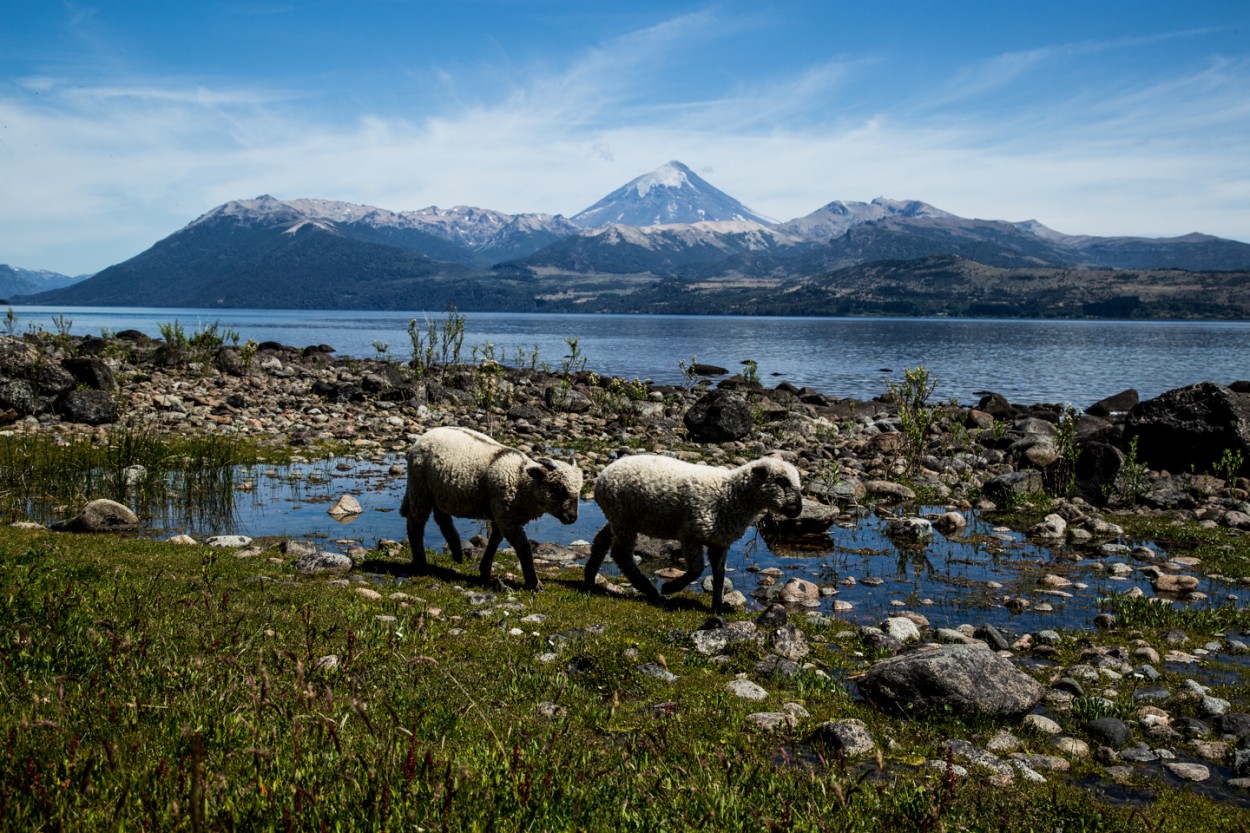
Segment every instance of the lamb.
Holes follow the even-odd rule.
[[[399,511],[406,519],[413,564],[418,569],[425,569],[424,529],[431,511],[457,563],[464,561],[461,541],[451,517],[490,520],[490,534],[479,568],[483,582],[490,580],[494,556],[503,537],[514,547],[521,565],[526,589],[541,589],[524,525],[548,512],[566,525],[576,521],[583,478],[580,468],[544,457],[533,460],[517,449],[508,447],[477,431],[458,427],[439,427],[422,434],[408,454],[407,488]]]
[[[723,607],[725,562],[728,549],[765,510],[777,511],[789,518],[797,517],[802,511],[801,483],[796,467],[776,457],[764,457],[731,470],[693,464],[658,455],[633,455],[618,459],[603,470],[595,484],[595,498],[608,522],[595,536],[583,580],[592,587],[600,566],[609,549],[615,563],[639,591],[655,602],[684,588],[700,576],[704,569],[703,546],[713,570],[712,609]],[[664,583],[658,592],[634,562],[633,549],[638,534],[680,541],[686,568],[685,574]]]

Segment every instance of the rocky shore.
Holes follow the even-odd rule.
[[[1213,529],[1249,530],[1250,385],[1203,382],[1142,402],[1132,390],[1117,393],[1077,414],[1057,404],[1016,404],[988,392],[973,406],[932,403],[922,377],[871,400],[838,399],[783,383],[770,388],[719,368],[693,367],[688,386],[668,387],[597,376],[584,368],[550,373],[494,363],[417,370],[397,362],[336,358],[331,347],[175,345],[121,332],[112,338],[0,337],[0,432],[106,437],[115,425],[174,432],[231,434],[307,450],[309,456],[336,453],[378,459],[406,450],[419,433],[437,425],[467,425],[538,454],[573,453],[593,484],[595,473],[617,456],[645,450],[715,464],[739,464],[762,454],[779,453],[802,470],[806,499],[804,515],[792,523],[767,517],[761,525],[785,536],[819,533],[838,520],[878,512],[899,547],[922,547],[936,534],[959,534],[971,509],[985,513],[1034,503],[1046,509],[1020,532],[1074,560],[1100,558],[1108,575],[1146,574],[1158,598],[1199,600],[1200,559],[1164,559],[1148,548],[1126,546],[1110,513],[1156,516]],[[675,637],[687,649],[715,659],[745,641],[762,655],[752,677],[781,687],[803,669],[821,671],[811,650],[823,641],[864,656],[858,692],[885,712],[1020,716],[1019,730],[946,742],[928,764],[1001,782],[1041,779],[1096,760],[1108,779],[1152,774],[1178,781],[1219,780],[1232,791],[1250,787],[1250,706],[1186,673],[1207,661],[1250,653],[1240,633],[1198,637],[1173,628],[1156,636],[1118,630],[1113,614],[1096,617],[1100,639],[1042,629],[1010,638],[985,623],[934,629],[920,612],[902,611],[875,626],[845,630],[835,620],[802,610],[823,593],[811,581],[778,581],[766,610],[755,619],[726,622],[715,617],[697,631]],[[803,731],[810,742],[856,758],[888,746],[855,720],[830,720]],[[524,602],[466,590],[463,614],[484,617],[521,613]],[[789,731],[814,720],[799,705],[751,716],[760,729]],[[767,689],[749,679],[734,679],[727,688],[738,697],[767,699]],[[351,577],[342,582],[360,596],[382,593]],[[1064,593],[1065,577],[1042,578],[1045,592]],[[562,660],[558,633],[539,662]],[[1218,577],[1234,588],[1250,577]],[[680,679],[663,667],[640,671]],[[293,546],[291,556],[317,559]],[[353,569],[348,557],[333,569]]]
[[[238,435],[299,448],[348,450],[373,455],[405,450],[424,429],[452,423],[474,427],[532,452],[572,452],[590,475],[620,454],[646,450],[714,464],[737,464],[765,453],[780,453],[800,468],[810,498],[831,507],[859,502],[908,503],[921,496],[929,504],[987,508],[1049,493],[1064,524],[1052,523],[1042,536],[1082,544],[1102,534],[1096,520],[1100,508],[1168,516],[1249,530],[1250,384],[1201,382],[1140,403],[1134,390],[1116,393],[1076,414],[1057,404],[1018,404],[988,392],[973,407],[899,400],[905,386],[870,400],[839,399],[783,382],[773,387],[709,366],[693,367],[687,387],[652,386],[640,381],[598,377],[591,371],[552,373],[488,362],[416,371],[398,362],[336,357],[328,344],[298,348],[270,342],[241,348],[219,344],[172,346],[131,330],[108,339],[52,336],[0,337],[0,431],[105,435],[116,424],[163,431]]]

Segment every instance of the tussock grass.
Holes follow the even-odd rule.
[[[883,745],[889,737],[912,755],[925,727],[878,715],[850,698],[841,683],[767,680],[768,702],[747,704],[724,690],[734,672],[685,650],[683,637],[707,616],[698,605],[663,611],[635,600],[585,593],[557,576],[542,593],[497,594],[495,602],[474,607],[451,573],[377,586],[384,599],[368,601],[349,588],[293,577],[279,564],[166,543],[0,529],[0,830],[839,830],[1187,830],[1197,817],[1212,829],[1238,829],[1249,817],[1201,798],[1161,789],[1155,804],[1138,811],[1117,807],[1065,782],[997,788],[908,768],[889,757],[884,776],[871,764],[843,762],[802,742],[805,731],[820,720],[859,716]],[[798,729],[778,735],[750,730],[745,715],[800,699],[814,717]],[[664,683],[637,669],[644,662],[665,664],[680,680]],[[814,645],[813,658],[840,676],[840,654]],[[328,654],[340,660],[335,670],[316,670]],[[539,713],[544,702],[559,707],[554,717]],[[532,612],[547,617],[540,623],[519,621]]]
[[[236,467],[259,460],[263,449],[249,441],[214,435],[177,436],[119,428],[108,433],[104,441],[82,436],[66,440],[45,433],[0,435],[0,521],[33,520],[46,523],[55,518],[57,507],[76,508],[88,500],[105,497],[134,506],[139,515],[192,522],[198,519],[228,519],[233,511]]]

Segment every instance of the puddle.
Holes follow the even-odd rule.
[[[735,586],[751,598],[768,579],[760,572],[775,567],[783,572],[777,583],[796,576],[837,590],[812,610],[859,624],[877,624],[886,616],[908,609],[925,615],[934,628],[990,623],[1009,636],[1048,628],[1089,629],[1101,598],[1137,586],[1150,594],[1149,581],[1138,573],[1126,580],[1114,580],[1099,568],[1117,557],[1077,559],[1072,551],[1043,548],[970,512],[963,536],[950,538],[937,534],[925,549],[901,549],[883,534],[884,519],[872,513],[835,525],[824,538],[803,540],[801,548],[777,545],[775,549],[753,530],[730,549],[726,573]],[[200,538],[216,534],[240,534],[256,537],[287,537],[325,541],[351,540],[372,547],[380,539],[406,540],[406,527],[398,508],[405,488],[405,476],[388,473],[403,458],[397,455],[378,461],[338,459],[279,467],[264,464],[237,470],[234,506],[205,518],[150,519],[148,534],[158,538],[184,531]],[[562,544],[591,540],[604,521],[596,504],[583,501],[577,523],[566,527],[547,515],[527,526],[531,540]],[[344,493],[357,497],[363,513],[339,522],[326,511]],[[1232,587],[1203,578],[1208,600],[1188,604],[1211,606],[1223,604]],[[1038,587],[1038,579],[1047,573],[1063,576],[1073,583],[1056,591]],[[484,522],[456,519],[463,540],[486,531]],[[1002,604],[1005,596],[1028,598],[1032,607],[1014,613]],[[426,544],[437,549],[444,544],[435,524],[427,524]],[[941,513],[942,507],[923,507],[921,513]],[[609,559],[603,567],[608,575],[617,572]]]

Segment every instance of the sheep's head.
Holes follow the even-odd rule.
[[[579,500],[583,482],[583,472],[574,464],[561,463],[546,457],[535,459],[526,469],[526,473],[535,481],[543,510],[567,525],[575,522],[578,516]]]
[[[751,463],[752,477],[767,508],[777,512],[788,518],[798,517],[802,511],[802,489],[798,470],[791,464],[777,457],[765,457]]]

